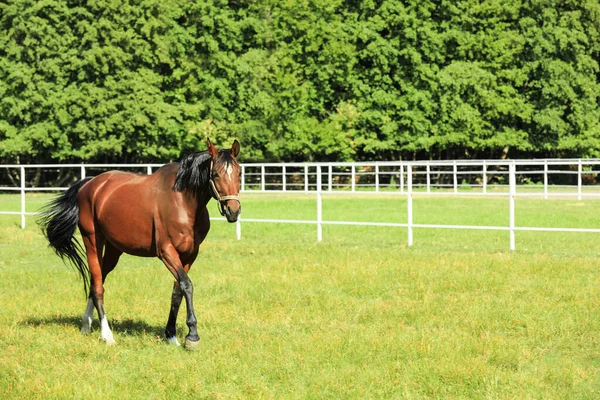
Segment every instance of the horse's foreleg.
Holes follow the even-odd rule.
[[[199,336],[197,330],[197,319],[195,315],[193,304],[193,285],[191,280],[188,276],[187,273],[182,270],[183,274],[179,281],[179,285],[185,297],[187,309],[186,323],[189,330],[185,342],[186,349],[193,349],[197,347],[199,340]]]
[[[179,310],[184,294],[179,285],[177,279],[174,283],[171,299],[171,306],[168,320],[165,331],[166,340],[170,343],[179,346],[180,344],[176,337],[176,323]],[[185,260],[185,264],[183,268],[186,273],[188,273],[191,266],[196,257],[197,252]]]
[[[168,320],[167,325],[165,330],[165,334],[167,342],[174,344],[178,346],[180,345],[176,337],[176,323],[177,317],[179,310],[183,297],[183,293],[179,286],[178,282],[176,280],[174,283],[171,300],[171,306]]]
[[[189,329],[185,342],[186,348],[191,349],[195,348],[198,344],[199,340],[199,336],[197,330],[197,321],[194,310],[193,303],[193,284],[187,273],[186,269],[182,264],[181,260],[178,253],[171,244],[162,249],[160,256],[159,256],[166,266],[176,279],[181,293],[186,301],[187,314],[186,323]],[[179,306],[181,302],[179,295],[174,288],[174,292],[172,296],[172,306],[167,329],[174,328],[168,332],[174,334],[176,317]]]

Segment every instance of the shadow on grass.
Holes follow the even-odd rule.
[[[113,332],[122,335],[139,335],[164,336],[164,326],[151,325],[143,321],[128,319],[123,320],[109,320],[109,323]],[[72,316],[58,315],[60,316],[36,317],[27,319],[21,322],[21,325],[28,326],[38,327],[46,325],[73,326],[79,328],[81,327],[81,316]],[[98,330],[100,329],[98,320],[94,320],[92,326],[92,330]]]

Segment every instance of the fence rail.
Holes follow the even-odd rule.
[[[538,160],[472,160],[393,162],[319,163],[284,163],[242,164],[242,192],[272,193],[291,192],[317,196],[316,220],[288,220],[240,218],[237,224],[236,235],[241,240],[241,223],[262,223],[313,224],[317,226],[317,240],[322,241],[322,225],[356,225],[402,227],[407,229],[409,246],[413,245],[413,229],[463,229],[509,231],[510,250],[515,250],[515,231],[542,231],[600,233],[600,229],[570,228],[519,227],[515,225],[515,198],[520,197],[570,197],[579,199],[600,197],[600,159],[542,159]],[[507,197],[509,205],[509,226],[498,226],[413,224],[413,197],[422,195],[447,196]],[[44,186],[38,182],[51,183],[52,179],[40,178],[43,172],[66,183],[85,177],[89,171],[98,171],[114,169],[134,169],[149,174],[163,164],[42,164],[38,165],[0,165],[0,170],[4,169],[8,178],[0,179],[0,191],[20,192],[21,211],[6,211],[0,210],[0,214],[21,216],[21,227],[25,228],[25,216],[37,214],[26,210],[26,192],[66,190],[70,185]],[[322,220],[323,195],[335,194],[398,195],[407,197],[407,223],[390,223]],[[28,171],[35,171],[38,183],[28,185],[27,175]],[[69,174],[63,174],[66,168],[71,170]]]

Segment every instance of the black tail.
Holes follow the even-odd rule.
[[[78,271],[81,275],[84,282],[84,289],[87,295],[90,278],[89,268],[84,260],[85,253],[80,243],[74,236],[79,220],[79,208],[77,200],[77,195],[82,186],[93,178],[84,178],[76,183],[65,192],[49,203],[42,211],[42,215],[37,222],[57,255],[61,257],[64,261],[68,260]]]

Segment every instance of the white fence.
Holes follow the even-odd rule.
[[[237,238],[241,239],[241,223],[265,223],[314,224],[317,229],[317,240],[322,241],[322,225],[356,225],[400,227],[407,228],[409,246],[413,245],[413,232],[414,228],[463,229],[509,231],[510,249],[515,250],[515,231],[539,231],[600,233],[600,229],[574,228],[515,227],[515,198],[529,196],[548,197],[571,197],[579,200],[583,198],[600,197],[600,186],[595,186],[597,176],[600,172],[600,159],[546,159],[541,160],[493,160],[345,163],[330,163],[242,164],[242,192],[293,192],[316,196],[315,220],[287,220],[240,218],[237,224]],[[474,196],[507,197],[509,205],[509,226],[413,224],[413,197],[422,195],[437,196]],[[407,223],[354,222],[350,221],[327,221],[322,218],[323,195],[333,195],[338,194],[380,194],[405,196],[407,200]],[[52,191],[65,190],[69,187],[27,186],[27,173],[44,171],[52,173],[69,168],[77,178],[84,177],[92,170],[129,169],[150,174],[162,164],[64,164],[60,165],[0,165],[4,169],[12,171],[19,179],[13,179],[13,186],[0,186],[0,191],[15,191],[21,193],[21,211],[8,211],[0,210],[0,214],[21,215],[21,226],[25,228],[25,216],[37,214],[27,211],[26,192]]]

